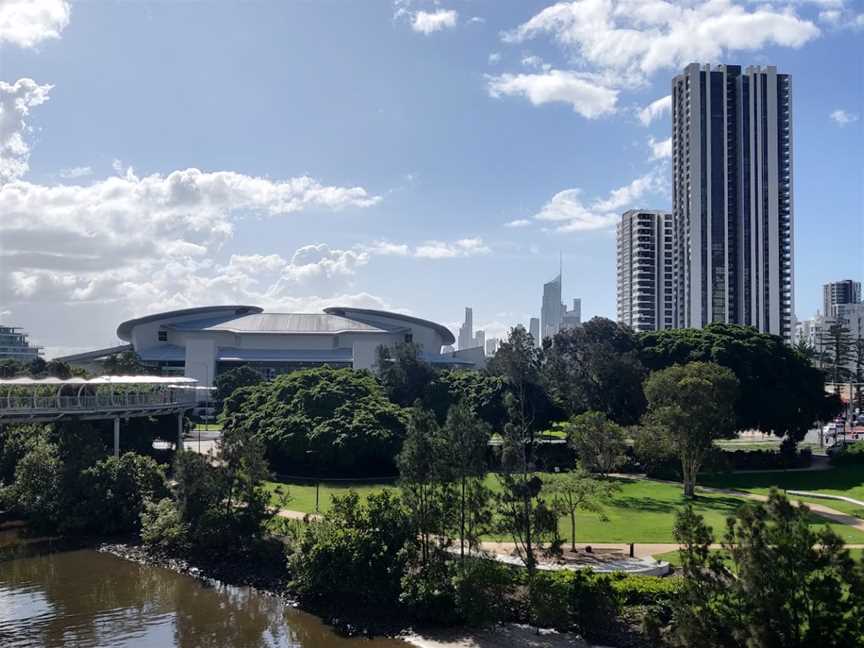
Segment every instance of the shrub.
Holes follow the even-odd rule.
[[[145,503],[141,516],[141,538],[145,544],[154,548],[172,553],[182,552],[188,545],[189,526],[182,521],[179,509],[174,501],[169,498],[163,498],[157,502],[149,501]]]
[[[531,622],[537,625],[547,627],[553,627],[559,630],[568,630],[571,626],[570,594],[569,590],[573,572],[557,571],[559,572],[539,572],[535,574],[530,590],[530,598]]]
[[[652,576],[615,574],[612,578],[611,586],[620,605],[647,605],[668,604],[680,590],[681,583],[679,578],[667,578]]]
[[[512,568],[498,561],[479,558],[480,559],[467,559],[462,567],[453,578],[457,610],[465,622],[472,624],[494,623],[504,620],[508,615],[514,591],[516,579]]]
[[[859,441],[850,445],[844,449],[838,452],[834,452],[831,456],[830,460],[832,465],[842,466],[845,465],[859,465],[864,464],[864,441]]]
[[[405,553],[402,549],[412,536],[411,528],[400,502],[397,497],[386,491],[380,494],[370,495],[365,505],[361,505],[357,494],[352,492],[343,497],[334,497],[332,508],[323,521],[307,527],[299,544],[289,558],[289,568],[293,575],[292,587],[302,599],[333,606],[338,609],[364,611],[374,614],[393,609],[398,603],[406,561]]]
[[[402,579],[402,589],[399,600],[407,609],[412,618],[418,621],[450,626],[460,621],[457,609],[456,594],[452,576],[453,566],[444,555],[436,555],[418,569],[406,571]]]

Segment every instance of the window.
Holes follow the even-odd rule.
[[[168,342],[167,331],[158,331],[157,335],[159,343],[160,342]]]
[[[404,337],[404,341],[407,345],[413,342],[413,334],[408,333]]]

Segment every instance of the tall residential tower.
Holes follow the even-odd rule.
[[[792,128],[791,77],[777,73],[775,66],[745,68],[736,65],[704,66],[694,63],[672,81],[673,213],[674,224],[673,269],[674,327],[701,327],[712,322],[727,322],[751,325],[789,340],[792,332],[793,311],[793,279]]]
[[[651,331],[673,327],[673,270],[672,266],[673,226],[672,214],[660,211],[630,210],[623,214],[617,228],[617,321],[628,325],[637,331]]]

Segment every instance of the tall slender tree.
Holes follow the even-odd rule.
[[[490,427],[479,419],[467,402],[463,400],[450,408],[443,430],[443,451],[442,472],[455,483],[457,491],[455,499],[455,515],[449,516],[456,528],[459,537],[460,557],[464,561],[466,545],[469,549],[476,548],[479,542],[479,531],[484,523],[488,522],[488,505],[490,492],[483,483],[487,468],[487,451],[490,434]]]

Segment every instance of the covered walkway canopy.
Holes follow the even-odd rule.
[[[178,418],[178,448],[182,447],[182,421],[184,412],[195,407],[199,400],[208,400],[209,388],[198,386],[196,379],[185,377],[140,375],[136,376],[102,376],[90,379],[78,378],[61,379],[55,378],[22,378],[0,379],[0,424],[51,422],[72,418],[84,420],[114,419],[115,443],[115,454],[119,453],[119,427],[121,418],[176,414]]]

